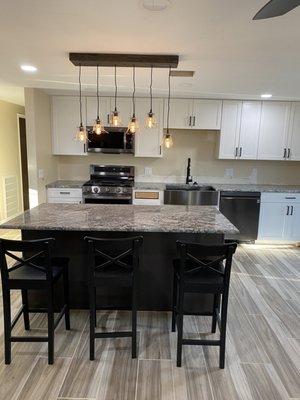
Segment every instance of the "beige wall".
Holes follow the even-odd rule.
[[[51,130],[51,119],[50,96],[39,89],[25,88],[25,101],[26,119],[27,139],[29,178],[30,206],[32,207],[38,204],[46,201],[46,194],[45,185],[57,179],[58,175],[58,158],[52,155]]]
[[[195,180],[202,182],[224,182],[276,184],[300,184],[300,162],[274,161],[254,161],[220,160],[216,159],[216,151],[219,133],[215,132],[193,131],[178,131],[174,131],[174,147],[169,150],[165,150],[165,154],[163,158],[159,159],[149,158],[138,158],[128,155],[93,154],[88,156],[59,156],[59,177],[62,179],[87,179],[89,172],[89,165],[93,163],[134,165],[136,168],[136,173],[138,181],[183,181],[186,173],[187,158],[191,156],[192,162],[192,174]],[[152,177],[144,176],[144,167],[152,167]],[[232,179],[225,176],[225,170],[233,168],[234,175]]]
[[[17,114],[24,114],[24,107],[11,103],[0,100],[0,221],[6,219],[4,195],[4,177],[13,176],[17,176],[18,186],[18,193],[17,193],[19,205],[19,209],[21,212],[23,205],[22,205],[21,182],[20,155],[19,150],[19,140],[18,131]]]

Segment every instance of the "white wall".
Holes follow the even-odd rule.
[[[29,88],[25,88],[25,107],[26,121],[27,139],[28,161],[29,185],[30,203],[30,207],[34,207],[38,204],[46,201],[46,194],[45,185],[57,179],[58,175],[58,158],[52,155],[51,128],[51,117],[50,96],[46,94],[41,90]],[[39,173],[43,175],[39,177]]]

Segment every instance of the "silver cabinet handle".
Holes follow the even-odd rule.
[[[238,155],[238,147],[236,147],[235,152],[235,157],[239,156]]]
[[[70,192],[64,191],[60,191],[60,194],[65,195],[70,195]]]
[[[193,126],[195,126],[195,116],[193,116]]]
[[[294,200],[297,198],[293,196],[293,197],[288,196],[290,197],[285,197],[285,199],[289,199]]]
[[[192,126],[192,116],[190,116],[189,119],[189,126]]]
[[[291,206],[291,211],[290,215],[293,215],[294,206]]]
[[[289,160],[291,153],[291,152],[290,148],[288,148],[287,157]]]
[[[287,206],[287,210],[286,215],[289,215],[290,206]]]
[[[242,155],[242,147],[240,147],[239,157],[243,156]]]
[[[286,158],[287,149],[285,147],[284,150],[283,158]]]

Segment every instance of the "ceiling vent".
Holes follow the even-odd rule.
[[[196,71],[193,71],[173,70],[170,72],[170,76],[175,77],[193,77],[195,72]]]

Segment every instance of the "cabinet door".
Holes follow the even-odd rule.
[[[267,160],[283,160],[285,155],[285,150],[287,146],[287,133],[290,109],[290,103],[286,102],[270,102],[264,101],[262,104],[262,109],[259,140],[258,159]]]
[[[288,147],[290,151],[289,151],[288,155],[290,160],[300,161],[300,102],[297,102],[292,104],[291,118],[290,120],[289,139],[289,143]]]
[[[139,130],[135,136],[135,157],[162,157],[161,149],[161,145],[163,134],[163,99],[153,99],[153,111],[155,114],[157,125],[156,127],[150,129],[145,127],[145,121],[147,114],[149,111],[149,99],[141,99],[140,97],[136,103],[136,113],[139,120]]]
[[[294,241],[300,241],[300,203],[294,203],[289,206],[289,214],[286,218],[286,223],[284,235],[284,239]]]
[[[97,116],[97,98],[95,97],[87,97],[87,114],[86,125],[89,126],[93,126],[94,123]],[[100,100],[100,118],[105,127],[106,126],[109,125],[109,116],[111,111],[110,98],[111,97],[101,97]]]
[[[169,127],[173,129],[191,129],[192,125],[192,118],[193,100],[189,99],[170,99],[170,110]],[[167,117],[168,105],[166,99],[165,103],[164,124],[164,128],[168,127],[167,126]]]
[[[192,128],[195,129],[219,130],[221,125],[222,100],[212,100],[194,99],[193,105]]]
[[[240,128],[241,116],[242,102],[233,100],[223,100],[223,107],[221,123],[220,139],[219,150],[219,159],[232,159],[236,158],[238,149],[239,141],[239,132]]]
[[[287,209],[288,205],[284,203],[262,203],[260,210],[259,226],[258,235],[258,239],[269,240],[282,240],[284,237],[285,226],[285,222],[287,215]]]
[[[53,145],[52,150],[53,154],[62,155],[86,155],[85,151],[85,147],[83,143],[75,141],[74,138],[79,125],[79,101],[78,97],[64,96],[52,96],[52,143]],[[83,105],[83,120],[86,121],[86,102],[84,97],[82,101]]]
[[[258,146],[259,136],[259,132],[261,113],[261,102],[255,101],[243,101],[242,108],[241,121],[239,141],[239,147],[238,152],[239,158],[244,159],[256,159],[257,157]]]

